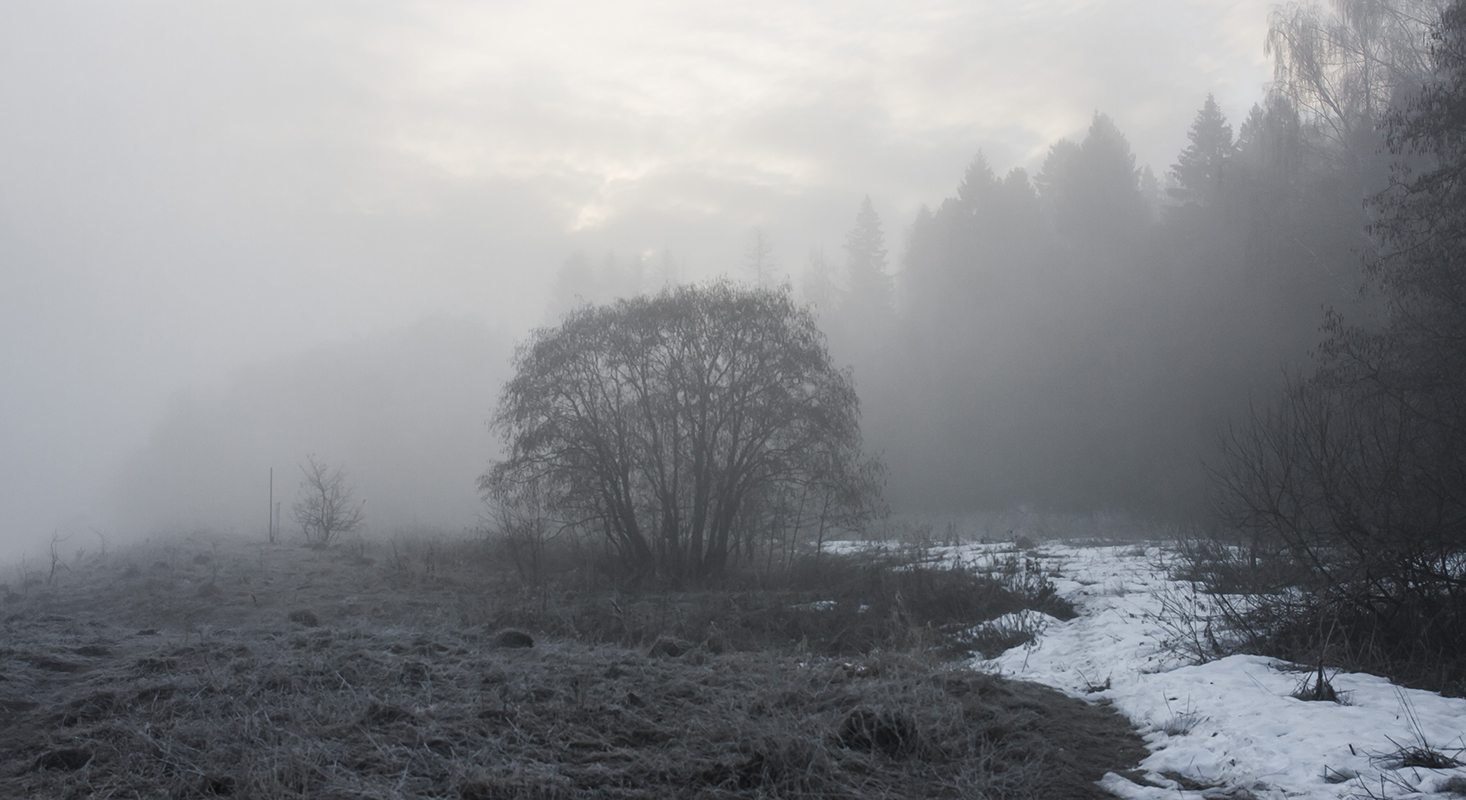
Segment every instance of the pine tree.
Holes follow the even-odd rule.
[[[1273,225],[1282,223],[1288,205],[1317,206],[1301,200],[1306,149],[1306,132],[1295,107],[1285,97],[1275,96],[1267,101],[1266,106],[1255,104],[1240,128],[1235,147],[1235,155],[1230,166],[1227,193],[1236,193],[1245,209],[1246,214],[1259,229],[1270,229]]]
[[[849,292],[849,304],[855,320],[864,319],[868,322],[877,322],[890,317],[893,311],[893,280],[886,272],[887,254],[880,222],[868,194],[864,199],[856,218],[855,226],[847,236],[845,245]]]
[[[1233,131],[1210,93],[1198,113],[1188,134],[1190,145],[1178,156],[1178,163],[1172,166],[1171,173],[1177,184],[1169,193],[1182,202],[1188,204],[1209,205],[1214,203],[1220,194],[1225,174],[1237,148],[1233,140]]]
[[[957,197],[960,202],[974,208],[984,200],[992,195],[999,183],[984,154],[979,152],[967,168],[965,175],[957,190]]]
[[[1135,165],[1135,157],[1125,137],[1107,115],[1096,112],[1082,145],[1063,139],[1053,145],[1035,181],[1041,196],[1053,215],[1056,228],[1072,242],[1111,248],[1134,239],[1149,216],[1140,189],[1140,172]]]

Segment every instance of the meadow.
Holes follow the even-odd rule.
[[[983,564],[955,567],[919,548],[811,555],[777,579],[746,576],[715,589],[628,589],[567,556],[528,581],[500,546],[477,536],[417,536],[316,548],[197,535],[69,558],[56,571],[16,568],[0,591],[0,797],[458,798],[721,797],[1105,797],[1096,780],[1135,765],[1146,753],[1129,722],[1106,707],[970,666],[1032,636],[1030,630],[980,624],[1027,609],[1058,619],[1075,613],[1015,545],[998,548]]]

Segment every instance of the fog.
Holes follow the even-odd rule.
[[[111,3],[59,1],[0,8],[0,414],[0,562],[40,552],[53,535],[113,539],[195,530],[263,534],[269,487],[287,510],[308,453],[342,465],[353,476],[376,534],[415,526],[452,531],[477,524],[475,479],[496,451],[486,425],[514,343],[572,302],[722,275],[743,279],[749,231],[761,229],[773,247],[769,282],[807,287],[811,251],[838,268],[861,201],[868,195],[884,229],[901,333],[874,350],[827,313],[837,357],[855,364],[873,446],[887,452],[894,502],[913,508],[1045,503],[1075,507],[1163,506],[1153,491],[1125,492],[1076,478],[1083,492],[1037,487],[1070,452],[1049,433],[1064,408],[1017,420],[1025,363],[1063,393],[1065,370],[1014,314],[1032,302],[1030,319],[1108,319],[1072,294],[1051,305],[1036,288],[985,321],[990,342],[1007,335],[1001,370],[966,374],[944,362],[971,341],[942,335],[943,348],[920,346],[910,320],[940,318],[919,297],[923,207],[938,215],[980,150],[999,177],[1018,167],[1037,177],[1060,139],[1081,143],[1101,110],[1161,185],[1208,93],[1235,128],[1262,97],[1273,66],[1263,48],[1269,2],[1206,2],[654,3]],[[1114,291],[1142,307],[1194,308],[1151,256]],[[1233,353],[1249,375],[1274,375],[1309,342],[1294,330]],[[1174,225],[1133,247],[1194,252]],[[916,352],[932,369],[921,377],[896,369]],[[1221,406],[1232,408],[1263,380],[1247,379]],[[1324,304],[1306,291],[1281,316]],[[1183,413],[1188,438],[1205,439],[1205,425]],[[1031,447],[994,429],[1036,432]],[[1103,460],[1114,436],[1095,440],[1093,458]],[[1174,374],[1127,366],[1113,375]],[[1167,458],[1194,463],[1189,443]],[[1200,385],[1227,383],[1213,371]]]
[[[489,455],[482,418],[508,374],[506,339],[469,320],[433,320],[387,336],[323,345],[300,355],[246,368],[222,385],[181,392],[172,398],[144,446],[127,459],[111,488],[115,523],[123,530],[215,531],[251,534],[269,531],[269,499],[281,502],[280,525],[285,528],[304,473],[298,466],[308,456],[333,466],[343,466],[361,501],[369,503],[368,530],[390,533],[400,530],[452,531],[474,523],[480,510],[473,479]]]

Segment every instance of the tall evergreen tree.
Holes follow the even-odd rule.
[[[1057,228],[1074,242],[1112,244],[1134,238],[1147,217],[1146,207],[1139,185],[1140,173],[1127,140],[1107,115],[1096,112],[1083,143],[1078,145],[1063,139],[1052,147],[1037,179],[1040,192],[1051,210]]]
[[[957,199],[970,207],[975,207],[990,195],[999,182],[984,154],[979,152],[969,165],[957,190]]]
[[[1255,103],[1241,127],[1236,144],[1237,153],[1250,180],[1292,181],[1302,165],[1304,145],[1304,131],[1302,122],[1294,105],[1283,96],[1268,99],[1266,107]]]
[[[880,221],[867,194],[856,217],[855,226],[846,237],[845,247],[849,292],[848,303],[853,319],[876,324],[890,317],[893,311],[893,280],[886,271],[887,253]]]
[[[1172,196],[1186,204],[1209,205],[1215,203],[1221,193],[1224,176],[1236,152],[1232,129],[1225,119],[1212,94],[1208,94],[1204,105],[1198,113],[1188,134],[1190,145],[1179,155],[1177,164],[1172,165],[1171,173],[1177,185],[1169,190]]]

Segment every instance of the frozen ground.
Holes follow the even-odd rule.
[[[1331,678],[1346,703],[1306,702],[1290,696],[1307,677],[1296,666],[1268,658],[1240,655],[1193,666],[1163,651],[1166,631],[1156,619],[1165,592],[1185,592],[1185,585],[1171,582],[1158,565],[1165,553],[1155,547],[1080,547],[1048,545],[1031,552],[1037,568],[1064,576],[1054,579],[1061,593],[1077,605],[1080,617],[1066,623],[1047,617],[1036,643],[979,664],[1014,677],[1039,682],[1092,702],[1111,703],[1138,726],[1152,753],[1129,778],[1112,773],[1101,784],[1122,798],[1184,800],[1224,798],[1381,798],[1452,797],[1452,787],[1466,795],[1466,768],[1434,770],[1400,765],[1402,750],[1427,744],[1436,751],[1466,760],[1466,700],[1397,687],[1382,678],[1363,674],[1340,674]],[[950,555],[969,559],[986,557],[988,547],[951,548]]]

